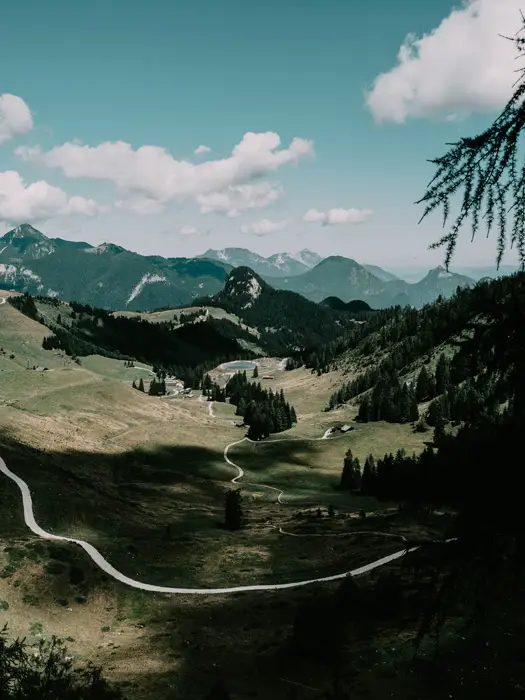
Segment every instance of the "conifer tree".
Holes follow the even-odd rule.
[[[240,489],[231,489],[226,492],[225,501],[225,527],[232,531],[241,529],[243,523],[242,494]]]
[[[134,379],[132,383],[132,388],[137,389],[136,381]]]
[[[372,418],[372,409],[371,400],[369,396],[365,395],[360,403],[357,417],[360,422],[369,422]]]
[[[443,445],[444,439],[446,438],[445,427],[445,423],[442,418],[438,418],[434,428],[433,439],[434,446],[438,448]]]
[[[343,468],[340,481],[340,488],[344,490],[356,490],[360,488],[361,484],[361,474],[359,460],[353,457],[352,450],[349,448],[346,453],[344,460]]]
[[[429,405],[426,415],[426,419],[427,423],[431,426],[436,426],[439,422],[443,422],[444,420],[441,400],[435,398]]]
[[[450,384],[450,364],[443,352],[439,358],[436,368],[435,376],[436,388],[436,394],[439,395],[443,394],[447,391]]]
[[[408,417],[408,422],[417,422],[419,419],[419,410],[417,401],[415,395],[412,395],[410,405]]]
[[[256,364],[253,370],[252,378],[254,379],[258,378],[259,374],[258,368],[257,364]]]
[[[144,383],[142,378],[139,379],[138,390],[144,392],[145,390]]]
[[[375,462],[373,456],[369,455],[365,461],[361,481],[361,493],[364,495],[374,495],[375,491],[375,483],[377,474]]]
[[[420,371],[417,381],[416,386],[416,398],[418,403],[427,400],[430,396],[430,380],[426,366],[423,366]]]

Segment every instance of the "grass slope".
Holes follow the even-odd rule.
[[[371,512],[375,503],[334,492],[345,450],[350,444],[361,457],[375,441],[380,452],[387,441],[392,450],[410,437],[397,426],[373,425],[334,441],[310,442],[303,438],[319,436],[335,417],[321,412],[329,393],[340,378],[337,372],[317,377],[305,370],[283,372],[274,358],[260,361],[261,382],[277,390],[283,387],[300,416],[299,425],[287,434],[301,439],[294,443],[247,445],[232,448],[232,458],[245,468],[247,481],[267,480],[286,489],[291,502],[279,506],[269,492],[257,487],[246,488],[247,528],[231,534],[218,527],[223,515],[224,491],[235,472],[222,459],[225,445],[242,437],[243,431],[234,427],[233,406],[217,405],[214,419],[199,398],[164,400],[141,394],[130,387],[131,377],[119,361],[93,356],[66,366],[62,355],[40,349],[46,329],[6,304],[0,308],[0,328],[16,356],[1,373],[0,452],[10,467],[31,485],[37,521],[49,530],[90,540],[120,571],[150,583],[205,586],[295,580],[352,568],[400,547],[396,542],[379,537],[306,538],[281,536],[272,524],[295,533],[337,534],[363,528],[363,524],[347,516],[365,505]],[[287,645],[296,606],[333,589],[325,586],[258,596],[217,597],[208,600],[151,595],[125,588],[104,576],[77,548],[38,541],[23,525],[19,492],[13,483],[2,479],[0,491],[0,600],[7,601],[11,630],[37,640],[39,634],[68,636],[71,652],[81,664],[91,660],[102,663],[108,676],[124,684],[131,699],[182,697],[197,700],[205,696],[220,671],[238,696],[257,690],[262,700],[289,700],[289,686],[280,679],[284,675],[326,688],[327,669],[292,657]],[[367,520],[367,527],[408,533],[411,523]],[[338,515],[334,520],[307,515],[310,509],[333,502]],[[52,371],[26,371],[27,360],[36,359]],[[392,642],[387,632],[377,648],[386,650]],[[299,523],[298,509],[307,513]],[[274,379],[261,379],[268,371]]]

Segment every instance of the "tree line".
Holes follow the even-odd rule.
[[[290,429],[297,420],[295,408],[286,400],[283,390],[279,392],[263,388],[260,382],[256,383],[248,380],[247,373],[243,371],[235,374],[230,378],[224,388],[213,382],[208,374],[203,380],[202,389],[203,393],[211,399],[219,402],[228,400],[231,404],[236,406],[236,415],[243,417],[243,424],[249,426],[247,437],[253,440],[260,440],[272,434]],[[255,378],[259,375],[254,372]]]

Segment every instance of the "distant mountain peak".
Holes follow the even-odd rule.
[[[49,240],[46,236],[29,224],[25,223],[17,226],[5,234],[2,239],[3,241],[11,243],[14,241],[29,238],[40,241],[45,241]]]
[[[243,302],[243,308],[247,308],[253,304],[261,295],[264,289],[268,286],[254,271],[247,267],[238,267],[231,271],[228,276],[224,289],[224,293],[230,298],[235,298]]]
[[[86,249],[86,252],[98,254],[105,254],[103,253],[116,254],[126,252],[124,248],[115,244],[107,242],[105,242],[93,248]]]
[[[229,247],[219,250],[209,249],[199,257],[211,259],[226,263],[234,267],[242,267],[247,266],[258,274],[269,277],[277,276],[281,277],[292,276],[304,273],[320,262],[322,258],[317,253],[304,249],[296,253],[279,252],[267,257],[261,255],[244,248]]]

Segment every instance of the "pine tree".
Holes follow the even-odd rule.
[[[359,461],[358,459],[353,457],[352,449],[348,449],[345,456],[340,482],[340,488],[344,490],[356,490],[360,488],[361,482],[361,473]]]
[[[450,384],[450,364],[443,352],[439,358],[436,368],[435,376],[436,388],[436,394],[439,395],[446,393]]]
[[[144,383],[142,378],[139,379],[138,390],[144,392],[145,390]]]
[[[370,396],[366,395],[361,401],[359,405],[358,415],[357,417],[360,422],[369,422],[372,418],[372,404]]]
[[[137,389],[136,381],[134,379],[132,383],[132,388]]]
[[[244,416],[246,411],[246,405],[245,398],[241,397],[237,406],[237,408],[235,414],[236,415],[240,416]]]
[[[345,457],[339,485],[341,489],[346,490],[351,490],[353,482],[353,460],[351,456],[351,450],[349,450],[350,454],[350,458],[348,458],[348,451],[346,457]]]
[[[441,401],[438,399],[434,399],[429,405],[426,415],[426,419],[427,423],[431,426],[436,426],[440,422],[444,422],[444,419]]]
[[[360,490],[361,487],[362,477],[360,462],[358,458],[354,458],[353,463],[353,490]]]
[[[294,407],[292,405],[291,410],[291,415],[292,423],[296,424],[297,422],[297,417],[296,412]]]
[[[258,367],[259,366],[255,365],[252,376],[253,379],[257,379],[259,375],[258,368]]]
[[[241,529],[243,522],[242,499],[242,492],[238,489],[231,489],[226,492],[225,503],[225,527],[232,531]]]
[[[419,410],[417,401],[415,395],[412,395],[409,409],[408,420],[410,422],[417,422],[419,419]]]
[[[427,400],[430,396],[430,380],[426,366],[423,366],[420,371],[416,384],[416,398],[418,403]]]
[[[371,454],[366,458],[363,470],[361,482],[361,493],[364,495],[374,495],[376,478],[377,474],[375,462],[373,456]]]
[[[286,402],[284,409],[284,417],[283,415],[284,421],[285,429],[289,429],[292,427],[293,423],[291,415],[291,410],[290,405]]]
[[[443,443],[446,438],[445,427],[445,423],[442,418],[438,418],[437,422],[435,424],[433,436],[433,440],[434,446],[438,448],[443,445]]]

